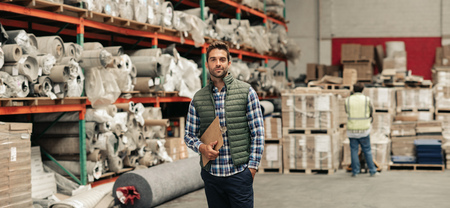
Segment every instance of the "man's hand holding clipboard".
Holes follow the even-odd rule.
[[[219,117],[216,117],[214,120],[206,130],[203,134],[200,139],[202,141],[203,145],[200,146],[200,151],[202,154],[203,167],[204,166],[211,160],[214,160],[219,155],[219,151],[218,151],[223,145],[223,141],[222,132],[220,126]]]

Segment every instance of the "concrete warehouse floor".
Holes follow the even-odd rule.
[[[257,174],[254,181],[255,203],[255,208],[295,208],[299,207],[324,208],[360,208],[364,207],[371,208],[421,208],[425,207],[432,208],[450,207],[450,200],[447,198],[450,193],[450,171],[440,172],[441,171],[425,172],[401,171],[385,171],[376,177],[369,177],[369,174],[362,174],[355,178],[343,170],[339,170],[332,175],[307,175],[299,173],[291,174]],[[198,208],[207,207],[206,198],[204,192],[204,188],[200,190],[190,193],[158,206],[158,208]]]

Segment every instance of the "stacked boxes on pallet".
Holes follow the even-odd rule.
[[[417,139],[416,134],[416,122],[394,122],[391,127],[392,152],[393,157],[394,156],[404,156],[413,157],[415,156],[414,141],[415,140]]]
[[[1,151],[0,164],[2,168],[0,176],[0,207],[32,207],[31,182],[31,159],[30,136],[32,129],[32,124],[24,123],[0,123],[0,149]]]
[[[343,65],[343,70],[350,69],[355,69],[357,73],[357,81],[367,81],[371,82],[373,75],[374,48],[375,47],[370,45],[350,44],[343,44],[341,50],[341,62]]]
[[[283,169],[283,160],[282,153],[283,149],[282,142],[283,137],[282,136],[282,119],[280,118],[269,117],[264,119],[265,137],[264,153],[263,153],[260,165],[260,172],[267,172],[282,173]]]
[[[434,111],[433,94],[431,88],[407,88],[405,89],[397,90],[397,116],[403,119],[423,121],[429,121],[433,120],[434,116]]]
[[[287,92],[282,94],[283,136],[283,155],[284,169],[285,173],[300,171],[309,172],[316,170],[327,170],[329,174],[339,167],[339,135],[338,131],[339,126],[338,121],[338,110],[337,99],[335,95],[318,91],[315,93],[298,91]]]
[[[435,110],[435,120],[442,121],[442,133],[443,141],[442,139],[443,148],[445,156],[447,163],[447,169],[450,169],[450,141],[450,123],[450,67],[446,66],[441,66],[443,65],[442,60],[443,57],[439,57],[439,63],[438,60],[438,53],[436,56],[437,61],[432,71],[432,77],[434,86]],[[450,64],[449,63],[447,58],[446,65]]]

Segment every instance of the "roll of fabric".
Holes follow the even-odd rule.
[[[39,48],[39,47],[36,36],[34,34],[30,33],[28,33],[29,41],[31,46],[36,48],[37,51]]]
[[[163,3],[161,7],[161,13],[163,14],[162,19],[162,26],[170,28],[172,28],[173,24],[172,25],[173,19],[173,14],[174,10],[173,6],[171,2],[166,1],[166,2]]]
[[[39,47],[38,51],[41,53],[47,53],[51,54],[56,58],[57,62],[61,61],[61,60],[65,55],[64,41],[58,36],[45,36],[43,37],[37,37],[37,40]]]
[[[108,194],[110,194],[114,183],[113,182],[109,183],[100,185],[76,195],[66,199],[60,201],[54,202],[48,207],[52,208],[95,208],[98,203],[102,201]]]
[[[20,46],[16,44],[7,44],[2,47],[4,55],[4,62],[17,62],[21,59],[23,54],[22,50]]]
[[[11,31],[6,31],[9,37],[5,44],[16,44],[20,46],[23,52],[23,54],[27,54],[36,55],[37,53],[37,49],[31,45],[30,41],[30,37],[28,35],[25,30],[9,30]]]
[[[107,51],[102,49],[97,49],[95,50],[86,50],[83,52],[79,63],[82,68],[104,67],[105,67],[110,64],[113,60],[112,54]]]
[[[135,199],[133,207],[138,208],[144,208],[153,207],[184,194],[197,190],[204,186],[203,180],[201,179],[200,172],[201,170],[198,164],[199,158],[196,157],[176,161],[172,163],[166,163],[147,169],[141,169],[126,173],[120,176],[119,177],[114,184],[113,191],[113,195],[118,202],[116,191],[119,187],[133,186],[140,195],[140,199]]]
[[[65,56],[67,57],[71,57],[75,59],[77,61],[79,61],[81,57],[81,55],[83,51],[83,47],[75,43],[69,42],[67,43],[64,44],[64,45],[66,53]]]
[[[161,140],[155,139],[147,139],[146,142],[148,147],[151,151],[151,152],[155,153],[159,152],[161,147],[164,147],[160,141]]]
[[[150,0],[148,3],[148,7],[147,11],[148,9],[147,23],[154,25],[159,25],[159,21],[158,23],[155,15],[154,4],[153,0]],[[159,4],[159,0],[158,0],[158,4]],[[159,20],[160,22],[160,19]]]
[[[124,52],[130,56],[147,56],[160,57],[162,54],[162,50],[159,48],[146,48],[148,49],[132,50],[128,50]]]
[[[152,154],[151,152],[145,152],[145,155],[138,160],[139,164],[148,167],[155,165],[156,163],[155,161],[156,159]]]
[[[131,101],[127,103],[120,103],[114,104],[118,110],[119,109],[120,109],[126,112],[129,112],[134,113],[134,107],[135,105],[133,101]]]
[[[52,72],[49,76],[50,79],[54,82],[60,83],[65,82],[69,80],[70,70],[70,68],[66,65],[56,65],[52,68]]]
[[[103,49],[104,48],[102,44],[98,42],[87,42],[83,44],[83,49],[86,51]]]
[[[96,131],[102,133],[110,132],[112,129],[112,123],[110,122],[106,122],[102,123],[96,123]]]
[[[117,156],[110,156],[109,154],[108,159],[108,164],[110,171],[117,173],[121,170],[123,169],[123,162],[121,158]]]
[[[134,90],[142,92],[148,92],[152,91],[153,88],[154,90],[154,82],[152,77],[136,77],[136,84],[134,86]]]
[[[36,82],[39,75],[39,69],[37,60],[33,57],[28,55],[24,55],[18,62],[14,63],[6,63],[3,67],[3,71],[7,72],[14,76],[18,75],[22,75],[26,77],[29,81],[34,83]]]
[[[134,15],[134,20],[138,21],[139,22],[146,23],[147,21],[148,15],[148,11],[147,0],[132,0],[132,4]]]
[[[62,83],[59,83],[53,82],[53,90],[55,94],[58,97],[56,98],[62,99],[66,97],[68,89],[67,84],[66,82]]]
[[[81,97],[84,87],[84,78],[83,74],[79,74],[76,78],[72,78],[67,81],[67,92],[66,97]]]
[[[56,62],[56,58],[51,54],[45,54],[41,55],[38,55],[37,58],[38,65],[40,69],[41,74],[45,75],[49,75],[50,74],[53,67],[55,66]]]
[[[34,85],[34,93],[42,97],[51,97],[52,93],[54,95],[52,92],[52,83],[51,79],[47,76],[42,76],[38,78],[38,80],[37,84]]]
[[[132,70],[133,65],[131,59],[127,54],[122,54],[124,55],[120,55],[120,60],[117,66],[120,69],[127,73],[132,74],[133,72],[133,68]],[[136,77],[135,73],[134,76],[132,75],[134,77]]]
[[[137,69],[133,63],[132,66],[130,74],[131,76],[132,77],[134,78],[137,77]],[[130,61],[131,63],[131,58]]]
[[[113,0],[105,0],[103,12],[104,13],[111,16],[116,17],[120,16],[119,15],[119,5],[117,1]]]
[[[105,50],[112,54],[112,56],[119,56],[123,55],[124,51],[122,47],[123,46],[112,46],[110,47],[104,47],[104,51]]]
[[[117,111],[117,106],[115,105],[110,105],[108,106],[107,107],[107,113],[112,117],[114,117],[116,115]]]
[[[153,130],[152,130],[154,133],[154,138],[158,138],[161,139],[166,137],[166,127],[160,126],[151,126]]]
[[[137,163],[139,159],[139,157],[134,155],[128,155],[124,158],[123,163],[125,167],[131,167],[133,168],[136,167]]]
[[[274,111],[274,104],[272,102],[268,101],[260,101],[260,103],[262,110],[263,115],[266,116],[272,114]]]
[[[0,48],[0,70],[2,68],[5,62],[4,57],[4,53],[1,47]]]
[[[132,5],[131,0],[120,0],[119,3],[119,16],[123,18],[132,20],[134,14]]]
[[[21,75],[16,75],[18,76],[12,76],[13,81],[14,79],[15,90],[12,94],[13,97],[17,97],[21,98],[25,97],[29,94],[30,90],[28,80],[25,76]]]
[[[144,119],[162,119],[162,112],[160,107],[146,107],[143,114]]]
[[[152,126],[163,126],[168,127],[170,124],[169,119],[161,119],[155,120],[145,119],[145,125]]]
[[[100,149],[95,149],[95,150],[87,155],[87,160],[93,162],[98,162],[103,161],[103,155],[101,153]]]
[[[136,67],[137,71],[137,77],[157,77],[162,75],[160,71],[158,60],[156,57],[148,56],[132,56],[130,57],[132,62]]]

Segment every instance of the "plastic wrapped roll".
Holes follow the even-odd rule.
[[[64,45],[66,53],[66,57],[71,57],[75,59],[76,61],[80,60],[82,52],[83,52],[83,48],[82,46],[75,43],[69,42],[67,43],[64,44]]]
[[[161,8],[162,5],[160,4],[163,3],[159,0],[150,0],[151,2],[152,7],[153,11],[153,16],[154,14],[153,20],[151,22],[149,21],[150,24],[157,25],[161,25],[162,23],[162,18],[163,14],[160,12],[162,11]]]
[[[106,109],[108,114],[112,117],[114,117],[117,113],[117,106],[113,105],[108,105]]]
[[[36,57],[38,64],[39,68],[40,68],[43,75],[47,75],[51,74],[51,71],[54,66],[55,66],[56,62],[56,58],[51,54],[42,54],[44,55],[39,55]]]
[[[7,44],[2,47],[4,56],[4,62],[17,62],[21,59],[23,54],[22,50],[20,46],[16,44]]]
[[[39,74],[39,69],[37,60],[33,57],[31,56],[25,55],[16,63],[8,63],[3,66],[3,71],[7,72],[14,76],[17,75],[22,75],[26,77],[31,82],[36,82]]]
[[[87,42],[83,44],[83,49],[86,51],[102,49],[104,48],[102,44],[98,42]]]
[[[68,89],[67,84],[66,82],[62,83],[55,83],[54,81],[53,86],[53,90],[55,94],[58,97],[56,98],[62,99],[66,97]]]
[[[123,169],[123,162],[121,158],[117,156],[108,156],[108,164],[110,171],[117,173],[122,169]]]
[[[4,59],[4,53],[1,47],[0,48],[0,70],[2,68],[5,62]]]
[[[148,11],[147,0],[132,0],[132,4],[134,15],[134,20],[138,21],[139,22],[146,23],[147,21],[148,15]]]
[[[123,46],[114,46],[110,47],[104,47],[104,51],[105,50],[111,53],[113,57],[114,56],[119,56],[123,55],[124,51],[122,47]]]
[[[153,139],[154,133],[153,134],[153,129],[149,126],[143,126],[142,129],[142,131],[144,138],[149,139]]]
[[[96,131],[102,133],[110,132],[112,130],[112,126],[111,122],[105,122],[103,123],[97,123],[96,126]]]
[[[131,69],[130,76],[134,78],[137,76],[137,69],[134,64],[133,64]]]
[[[176,161],[172,163],[166,163],[150,168],[137,170],[123,174],[116,181],[113,188],[113,196],[117,199],[116,190],[121,187],[134,186],[141,196],[140,199],[135,199],[133,207],[140,208],[154,207],[164,202],[172,199],[195,190],[197,190],[204,186],[204,184],[200,174],[201,169],[198,164],[199,158],[197,157],[190,158]],[[189,177],[189,181],[185,179]]]
[[[91,146],[96,149],[102,150],[104,151],[108,151],[108,145],[113,146],[118,142],[118,140],[115,135],[111,132],[104,132],[106,133],[101,133],[97,134],[96,140],[92,140]]]
[[[30,37],[28,35],[25,30],[12,30],[10,31],[6,31],[9,37],[7,41],[6,40],[6,44],[15,44],[19,45],[22,49],[23,53],[26,54],[36,55],[37,53],[37,48],[31,45],[30,41]]]
[[[262,110],[263,115],[266,116],[272,114],[274,111],[274,104],[272,102],[268,101],[260,101],[260,103]]]
[[[132,20],[133,18],[134,12],[133,14],[133,9],[131,0],[119,0],[119,16],[123,18]]]
[[[105,0],[103,11],[103,13],[114,17],[118,17],[119,15],[119,10],[118,6],[119,6],[117,1],[115,0]]]
[[[105,67],[113,61],[112,54],[105,50],[101,49],[96,49],[98,50],[85,50],[83,53],[79,63],[82,68]]]
[[[137,71],[137,77],[156,77],[161,76],[160,69],[158,61],[156,57],[146,56],[132,56],[130,57],[132,62],[136,67]]]
[[[0,71],[0,98],[7,98],[12,97],[13,90],[14,91],[16,91],[17,85],[15,85],[15,82],[13,78],[9,73],[2,71]]]
[[[128,73],[133,76],[132,74],[133,72],[133,68],[132,70],[133,65],[131,59],[128,55],[125,54],[120,56],[120,61],[117,66],[120,69],[127,73]]]
[[[51,54],[56,58],[57,62],[61,61],[61,60],[65,55],[64,41],[58,36],[46,36],[44,37],[37,37],[37,41],[39,46],[39,50],[37,50],[41,53],[47,53]]]
[[[128,130],[127,127],[127,123],[128,113],[126,112],[119,112],[114,116],[114,120],[116,123],[116,131],[126,132]]]
[[[28,33],[28,34],[30,45],[34,47],[35,47],[38,51],[39,47],[36,36],[34,34],[30,33]]]
[[[160,126],[151,126],[152,128],[153,133],[154,131],[154,137],[157,138],[165,138],[166,136],[166,127]]]
[[[52,91],[52,82],[50,78],[46,76],[42,76],[38,78],[38,80],[37,84],[34,85],[34,93],[40,96],[45,97],[51,97],[51,95],[53,95],[55,96]]]
[[[154,157],[153,157],[151,152],[145,152],[144,156],[143,157],[138,160],[140,161],[138,161],[140,165],[143,165],[149,167],[154,165],[158,162],[154,161],[157,159]]]
[[[143,115],[144,119],[162,119],[162,112],[160,107],[148,107],[146,108],[145,109]]]
[[[147,49],[133,50],[128,50],[124,52],[130,56],[147,56],[160,57],[162,54],[162,50],[159,48],[151,48]]]
[[[84,87],[84,76],[81,72],[80,74],[75,77],[77,78],[71,78],[66,82],[67,84],[67,92],[66,97],[81,97]]]
[[[87,159],[88,161],[97,162],[103,161],[103,156],[100,151],[100,149],[95,149],[95,150],[87,155]]]
[[[159,120],[154,119],[150,120],[151,119],[145,119],[145,125],[152,126],[163,126],[168,127],[170,124],[169,119],[157,119]]]
[[[173,19],[173,14],[174,10],[173,6],[171,2],[170,2],[167,1],[162,4],[161,9],[162,10],[161,13],[163,14],[162,19],[162,26],[170,28],[172,28],[173,24],[172,25]]]
[[[147,23],[154,25],[159,25],[159,22],[157,22],[156,16],[155,14],[154,3],[152,1],[154,0],[149,0],[148,4],[148,8]],[[158,21],[160,21],[160,19],[158,19]]]
[[[123,163],[125,167],[132,167],[134,167],[132,168],[136,167],[139,157],[137,156],[128,155],[124,158]]]
[[[18,76],[12,76],[15,85],[14,89],[17,89],[12,93],[13,97],[17,97],[21,98],[25,97],[29,94],[30,90],[28,80],[25,76],[21,75],[16,75]]]

